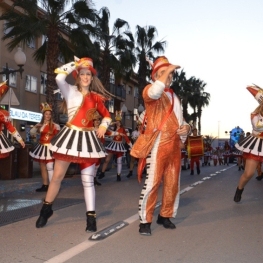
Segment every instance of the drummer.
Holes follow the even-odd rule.
[[[199,176],[200,172],[200,156],[191,156],[190,165],[191,172],[190,175],[194,175],[194,164],[196,164],[197,173]],[[194,137],[198,136],[197,134],[198,132],[196,128],[193,128],[192,131],[192,136]]]

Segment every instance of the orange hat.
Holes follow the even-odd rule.
[[[1,98],[5,95],[9,88],[6,84],[7,80],[1,83],[0,84],[0,98]]]
[[[248,86],[247,89],[261,105],[262,101],[263,103],[263,89],[258,86],[254,84],[253,85],[255,86]]]
[[[93,60],[91,58],[85,57],[80,59],[76,57],[75,58],[76,70],[73,71],[72,74],[75,79],[76,79],[81,69],[87,69],[91,71],[93,75],[96,75],[97,73],[95,69],[93,67]]]
[[[46,102],[40,104],[40,109],[43,114],[45,111],[52,111],[52,109],[50,105]]]

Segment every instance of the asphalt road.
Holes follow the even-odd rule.
[[[200,175],[191,176],[189,170],[182,171],[181,182],[181,197],[177,217],[171,220],[178,226],[175,230],[168,230],[159,225],[154,221],[152,225],[152,236],[143,236],[138,233],[139,222],[137,213],[139,196],[143,184],[139,184],[134,176],[129,179],[125,177],[129,170],[124,169],[122,182],[116,182],[116,175],[114,169],[107,173],[105,178],[101,180],[103,185],[96,188],[96,207],[98,232],[94,234],[85,232],[85,205],[83,199],[83,192],[79,176],[75,176],[65,180],[54,206],[55,212],[48,222],[47,226],[41,229],[34,228],[37,215],[41,207],[41,201],[45,194],[36,194],[33,189],[37,183],[35,179],[30,183],[28,178],[27,184],[31,185],[32,189],[9,192],[2,195],[0,217],[15,210],[19,213],[26,208],[22,205],[14,206],[14,202],[27,204],[27,218],[16,222],[6,222],[0,229],[0,263],[21,262],[37,263],[42,262],[57,263],[61,262],[124,263],[140,262],[145,263],[165,262],[192,263],[258,263],[263,261],[263,229],[262,225],[263,219],[262,207],[263,191],[263,181],[258,181],[252,178],[243,192],[242,201],[238,204],[233,201],[236,186],[242,171],[238,171],[236,164],[231,164],[227,166],[208,166],[202,167]],[[161,197],[161,187],[155,215],[155,221],[158,214]]]

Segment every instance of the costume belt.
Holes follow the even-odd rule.
[[[94,131],[94,127],[86,127],[88,128],[82,127],[78,127],[70,123],[66,123],[66,125],[64,125],[71,129],[81,131]]]

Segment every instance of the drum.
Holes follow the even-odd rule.
[[[204,148],[203,137],[201,136],[189,136],[187,140],[188,140],[187,147],[188,154],[189,158],[197,156],[203,156],[204,154]]]

